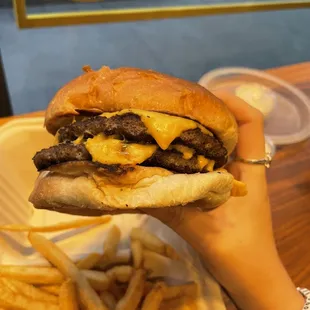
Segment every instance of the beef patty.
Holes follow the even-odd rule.
[[[98,116],[91,117],[81,120],[75,122],[59,129],[58,134],[59,142],[71,142],[81,136],[88,138],[92,137],[100,133],[104,133],[106,135],[117,135],[129,141],[141,143],[149,143],[156,144],[156,142],[151,135],[149,135],[146,128],[139,115],[130,112],[122,115],[116,115],[109,118]],[[227,152],[223,145],[216,137],[205,134],[198,128],[185,131],[177,138],[171,144],[182,144],[194,149],[195,149],[196,153],[210,159],[220,159],[226,156]]]
[[[33,159],[35,165],[39,171],[54,165],[71,161],[91,161],[91,156],[84,145],[82,144],[77,145],[72,143],[63,143],[44,149],[36,153]],[[141,165],[161,167],[179,173],[194,173],[201,172],[196,155],[189,159],[184,159],[182,154],[175,150],[169,150],[165,151],[158,149],[151,158],[148,159]],[[216,160],[215,167],[216,168],[223,166],[226,162],[226,157],[223,157]]]
[[[81,144],[64,143],[58,145],[52,146],[46,149],[42,149],[41,151],[37,152],[33,158],[34,163],[38,171],[45,169],[51,166],[59,164],[64,162],[75,161],[91,161],[92,159],[91,155],[85,147],[85,146]]]
[[[188,159],[183,159],[183,154],[174,150],[165,151],[158,149],[151,158],[147,159],[142,165],[149,166],[162,167],[175,172],[180,173],[184,173],[189,174],[201,172],[209,172],[206,170],[201,170],[200,166],[198,162],[197,156],[193,156],[192,158]],[[226,157],[222,157],[222,158],[216,161],[214,167],[215,169],[223,166],[226,162]]]

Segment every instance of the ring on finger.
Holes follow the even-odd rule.
[[[267,153],[266,152],[265,158],[259,159],[246,159],[238,156],[233,160],[248,164],[260,165],[264,165],[266,168],[270,168],[271,162],[272,162],[272,158],[271,154]]]

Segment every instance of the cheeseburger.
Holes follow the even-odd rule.
[[[245,185],[234,180],[233,176],[222,168],[226,163],[237,142],[237,125],[235,119],[224,103],[204,88],[196,84],[153,71],[130,68],[111,69],[106,66],[97,71],[85,66],[84,74],[73,80],[59,90],[47,108],[45,119],[46,130],[55,136],[55,145],[37,152],[32,160],[40,173],[30,198],[35,207],[73,214],[88,215],[99,215],[108,213],[139,212],[139,208],[158,208],[185,205],[196,200],[204,199],[206,208],[214,207],[225,202],[231,195],[238,196],[246,194]]]

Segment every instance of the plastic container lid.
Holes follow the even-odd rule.
[[[276,145],[280,145],[296,143],[306,139],[310,136],[310,99],[300,90],[288,83],[274,76],[262,71],[254,69],[239,67],[228,67],[213,70],[207,73],[199,80],[199,84],[210,90],[225,90],[237,95],[252,104],[253,99],[248,97],[252,89],[253,97],[256,96],[258,100],[255,104],[264,104],[269,105],[261,108],[265,115],[265,133]],[[261,86],[260,90],[257,85]]]

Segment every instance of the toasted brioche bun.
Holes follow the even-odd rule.
[[[145,110],[161,112],[189,118],[197,121],[212,131],[223,143],[229,154],[232,152],[237,142],[237,135],[238,129],[235,119],[224,103],[200,85],[149,70],[126,68],[111,69],[103,66],[98,72],[85,67],[86,72],[68,83],[58,91],[50,103],[46,112],[45,123],[47,130],[53,134],[62,126],[72,121],[72,117],[88,113],[99,114],[105,112],[113,112],[131,108]]]
[[[135,166],[131,167],[121,166],[119,170],[114,170],[109,166],[103,168],[91,162],[68,162],[49,168],[40,174],[36,182],[35,187],[29,199],[36,208],[41,208],[79,215],[94,215],[137,212],[144,208],[158,208],[180,206],[204,198],[206,208],[213,208],[225,202],[232,195],[244,195],[246,191],[243,184],[236,182],[231,174],[224,170],[206,173],[188,174],[175,174],[163,168]],[[229,155],[233,150],[237,142],[238,128],[234,117],[223,102],[199,85],[152,71],[129,68],[121,68],[113,70],[103,66],[99,71],[94,71],[87,67],[84,74],[73,80],[60,89],[51,102],[46,112],[45,125],[50,133],[55,134],[60,127],[72,122],[73,117],[80,115],[88,115],[119,111],[125,109],[136,109],[160,112],[193,119],[212,131],[223,143]]]
[[[90,163],[72,163],[63,163],[50,171],[42,171],[36,182],[35,187],[29,199],[36,208],[41,208],[74,214],[87,215],[95,215],[132,212],[140,212],[139,208],[159,208],[183,205],[204,198],[206,208],[213,208],[225,202],[230,196],[234,186],[234,177],[224,170],[207,173],[187,174],[173,174],[168,170],[161,168],[144,167],[136,166],[134,170],[128,171],[123,175],[114,176],[111,172],[103,170],[101,171]]]

